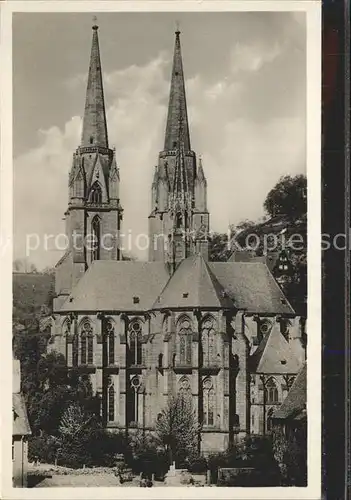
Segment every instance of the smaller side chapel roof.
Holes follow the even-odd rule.
[[[250,357],[249,361],[250,371],[254,373],[275,374],[294,374],[298,373],[301,367],[301,364],[290,345],[280,332],[277,324],[274,324],[271,331],[263,339],[255,351]]]
[[[286,419],[290,418],[295,419],[299,419],[303,416],[303,412],[306,408],[307,396],[307,365],[306,362],[297,376],[288,394],[285,399],[281,405],[273,414],[273,419]]]
[[[59,312],[82,311],[145,311],[151,309],[153,302],[167,282],[169,278],[168,270],[163,262],[106,261],[94,261],[72,291]]]

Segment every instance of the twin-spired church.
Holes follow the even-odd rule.
[[[94,390],[101,400],[101,413],[106,426],[112,430],[153,429],[158,416],[170,397],[179,394],[190,399],[202,425],[201,450],[206,453],[225,449],[238,434],[263,434],[270,431],[272,413],[281,403],[305,360],[305,352],[302,342],[302,324],[264,262],[208,262],[209,211],[207,205],[207,184],[203,165],[191,147],[180,39],[180,32],[176,31],[165,136],[153,177],[150,181],[149,257],[147,262],[123,260],[119,245],[123,208],[119,197],[120,175],[116,150],[109,147],[97,26],[93,26],[92,43],[81,143],[74,153],[69,179],[68,206],[65,215],[67,235],[71,246],[56,266],[56,293],[51,348],[64,354],[68,364],[90,378]]]

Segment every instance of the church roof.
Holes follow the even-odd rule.
[[[206,262],[201,255],[197,255],[184,259],[171,277],[164,262],[108,261],[95,261],[88,269],[63,305],[60,311],[143,311],[152,309],[181,308],[234,308],[244,310],[250,313],[281,314],[293,314],[293,311],[265,264],[247,262]]]
[[[210,262],[209,266],[228,295],[233,301],[236,309],[244,309],[249,313],[284,314],[289,314],[294,315],[294,311],[270,272],[267,266],[261,262]]]
[[[301,364],[290,345],[279,330],[279,325],[275,323],[270,332],[266,335],[250,358],[250,371],[254,373],[277,374],[294,374],[298,373],[301,367]]]
[[[209,264],[205,262],[201,255],[197,255],[181,261],[181,263],[157,299],[153,307],[155,309],[159,309],[178,308],[182,309],[189,308],[233,308],[233,303],[231,299],[227,297],[224,290],[211,270]]]
[[[306,408],[307,396],[307,367],[306,363],[305,363],[296,378],[287,396],[279,408],[274,412],[273,417],[275,419],[289,419],[287,418],[299,419],[304,416],[304,412]]]
[[[153,302],[169,279],[169,274],[164,263],[157,262],[114,261],[94,261],[72,291],[70,295],[59,311],[122,311],[129,312],[136,311],[143,311],[151,309]]]
[[[12,436],[23,436],[30,435],[31,431],[28,419],[26,407],[24,399],[22,393],[15,393],[12,395],[13,417],[13,425]]]
[[[98,26],[94,25],[93,30],[92,44],[87,86],[86,95],[85,109],[83,121],[82,139],[81,143],[82,147],[90,147],[98,146],[108,148],[108,143],[107,126],[105,108],[100,55],[98,35]]]
[[[180,31],[177,30],[176,33],[173,62],[170,93],[169,100],[164,149],[167,150],[175,150],[179,145],[179,132],[180,124],[181,122],[184,129],[183,138],[185,151],[191,151],[187,111],[185,88],[180,39]]]

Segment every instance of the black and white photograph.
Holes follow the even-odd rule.
[[[6,84],[11,93],[2,122],[8,136],[2,151],[8,184],[2,182],[3,206],[14,212],[3,230],[9,269],[8,305],[5,353],[9,398],[7,422],[12,429],[12,462],[2,464],[6,498],[96,498],[101,488],[101,498],[187,497],[226,498],[317,498],[320,493],[320,212],[320,72],[320,2],[126,2],[59,2],[43,2],[41,7],[29,1],[10,8],[1,19],[12,39],[5,63],[12,74]],[[10,458],[10,429],[3,449]],[[321,245],[334,245],[326,236]]]

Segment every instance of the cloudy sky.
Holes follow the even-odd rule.
[[[123,230],[132,234],[147,233],[153,170],[163,144],[176,20],[180,25],[192,147],[203,159],[203,164],[208,181],[208,204],[211,215],[211,230],[226,231],[228,225],[246,219],[255,220],[264,215],[262,206],[266,195],[282,175],[304,173],[306,168],[305,152],[306,44],[304,13],[237,13],[132,13],[98,14],[99,36],[104,82],[110,146],[115,146],[121,173],[121,200],[125,211]],[[44,246],[44,235],[55,235],[64,232],[63,215],[67,205],[67,181],[73,152],[79,144],[87,74],[90,55],[92,14],[64,14],[16,13],[13,21],[14,149],[14,253],[16,258],[25,256],[26,234],[37,233],[41,241],[40,247],[27,256],[40,268],[55,264],[62,254],[50,244]],[[146,255],[134,248],[133,253],[141,259]]]

